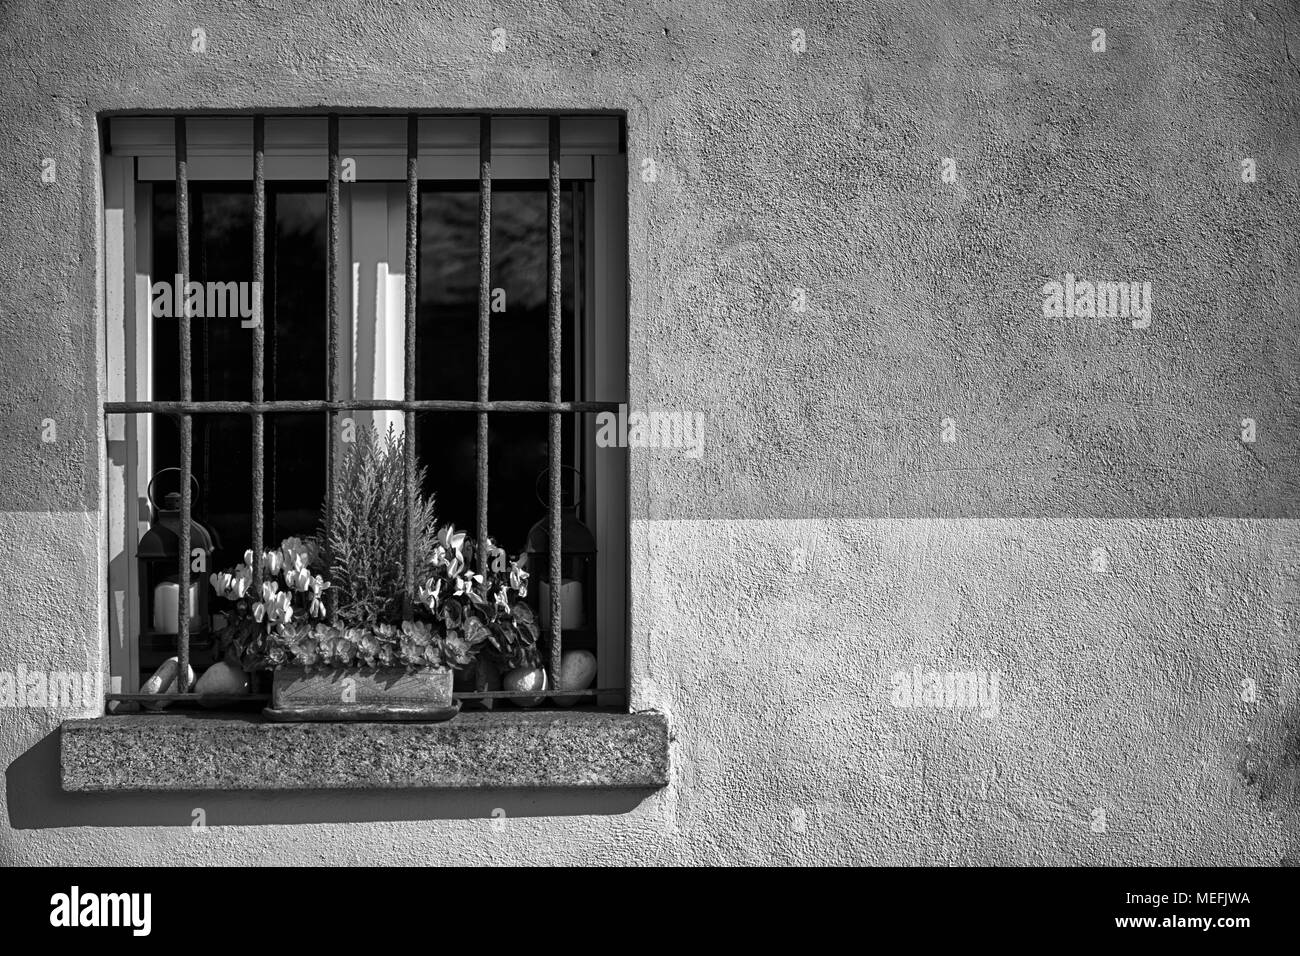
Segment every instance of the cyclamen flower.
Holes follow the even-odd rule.
[[[308,591],[313,585],[313,575],[304,567],[298,566],[285,572],[286,585],[301,593]]]
[[[467,535],[463,532],[456,532],[453,525],[448,524],[437,532],[437,542],[432,559],[436,568],[445,569],[447,577],[455,578],[460,574],[465,565],[463,549]]]
[[[518,562],[511,562],[509,571],[510,587],[519,592],[521,597],[527,596],[527,583],[529,579],[529,573],[522,568]]]
[[[309,566],[316,557],[309,543],[295,536],[287,538],[282,542],[279,551],[280,560],[285,568],[300,568]]]
[[[293,609],[290,602],[290,595],[286,592],[278,592],[274,582],[267,582],[263,587],[264,601],[254,605],[253,610],[254,619],[260,623],[264,620],[268,620],[273,623],[289,623],[293,616]]]
[[[454,525],[448,524],[439,530],[437,534],[437,541],[442,548],[459,556],[466,538],[466,533],[455,531]]]
[[[483,576],[478,574],[468,573],[464,575],[456,578],[454,596],[466,596],[472,593],[476,585],[482,584],[483,580]]]
[[[234,580],[233,575],[228,572],[215,572],[210,575],[210,585],[220,598],[226,598]]]
[[[282,592],[277,594],[271,603],[271,620],[276,623],[287,623],[292,620],[293,614],[293,609],[290,602],[290,595]]]
[[[435,611],[441,596],[443,580],[430,578],[425,584],[417,589],[417,602],[428,607],[430,611]]]
[[[229,600],[241,600],[247,595],[252,582],[252,570],[240,564],[234,571],[217,572],[210,575],[210,582],[218,597]]]

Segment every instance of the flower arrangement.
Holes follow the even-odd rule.
[[[469,666],[481,652],[502,670],[539,665],[538,640],[541,633],[531,609],[525,602],[529,575],[520,559],[512,559],[490,538],[486,539],[482,564],[478,560],[478,542],[449,525],[439,530],[432,562],[433,572],[417,590],[415,597],[419,615],[433,622],[445,639],[445,657],[457,668]]]
[[[256,590],[252,551],[234,568],[210,575],[216,597],[229,602],[228,624],[216,633],[217,649],[249,670],[283,666],[345,666],[468,669],[482,657],[502,670],[539,666],[539,626],[525,600],[529,575],[520,559],[513,560],[490,538],[482,545],[450,524],[436,528],[431,498],[417,495],[414,523],[417,581],[413,594],[404,594],[405,487],[403,438],[390,431],[382,442],[373,429],[366,429],[344,461],[333,529],[317,538],[288,538],[275,550],[261,554],[262,584]],[[332,591],[336,611],[331,619],[325,598]],[[417,474],[417,486],[423,486],[423,469]]]
[[[214,633],[215,650],[219,657],[235,658],[246,670],[263,668],[266,664],[269,637],[276,629],[306,620],[322,620],[327,613],[323,597],[331,585],[320,572],[320,549],[315,539],[291,537],[284,540],[278,549],[262,552],[259,559],[262,576],[261,589],[255,588],[254,557],[252,550],[245,551],[243,562],[233,568],[210,575],[210,584],[217,598],[229,602],[225,611],[226,625]]]
[[[234,656],[247,670],[284,665],[442,667],[462,669],[473,665],[482,653],[502,670],[539,666],[539,630],[531,608],[526,604],[528,573],[520,560],[513,560],[488,538],[486,571],[473,570],[477,542],[448,524],[439,530],[431,573],[413,594],[411,620],[356,621],[342,614],[328,622],[324,596],[332,585],[319,571],[320,551],[315,539],[287,538],[278,549],[262,553],[263,580],[260,591],[254,594],[253,554],[248,550],[241,565],[209,576],[216,597],[229,602],[226,626],[217,632],[218,651]]]
[[[512,561],[489,538],[487,571],[483,574],[472,569],[476,543],[450,525],[440,528],[433,556],[433,573],[418,586],[412,602],[413,619],[364,623],[341,620],[333,623],[305,620],[276,622],[267,637],[267,658],[273,666],[289,663],[301,666],[358,666],[445,667],[456,670],[474,665],[481,653],[502,669],[537,665],[539,632],[532,612],[525,602],[528,574],[518,561]]]

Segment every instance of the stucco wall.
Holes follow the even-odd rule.
[[[56,726],[65,713],[0,708],[4,798],[0,862],[439,862],[445,860],[735,861],[1293,863],[1300,852],[1300,711],[1297,707],[1300,536],[1297,532],[1297,127],[1300,81],[1289,45],[1300,20],[1294,3],[560,3],[258,4],[153,2],[136,5],[6,4],[0,15],[0,450],[0,669],[101,666],[100,453],[98,113],[109,110],[295,108],[626,109],[628,116],[632,404],[704,412],[708,444],[701,460],[649,449],[632,452],[633,706],[667,710],[674,730],[673,785],[649,797],[567,793],[74,796],[58,791]],[[1043,318],[1041,284],[1064,276],[1152,282],[1153,324],[1140,331],[1121,319]],[[998,714],[891,706],[891,674],[913,669],[998,671]],[[192,28],[207,30],[208,52],[190,53]],[[42,158],[57,159],[57,183],[40,182]],[[791,311],[791,287],[807,289],[807,311]],[[43,419],[58,422],[58,442],[40,442]],[[635,175],[646,157],[658,164],[656,183]],[[494,27],[507,30],[507,51],[489,51]],[[1241,159],[1256,160],[1257,181],[1241,182]],[[1241,418],[1256,420],[1256,441],[1241,441]],[[806,30],[806,52],[789,49],[794,28]],[[1091,51],[1095,27],[1106,29],[1107,51]],[[210,829],[188,826],[202,806]]]

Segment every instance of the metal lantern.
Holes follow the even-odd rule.
[[[175,642],[165,639],[179,632],[179,555],[181,494],[175,491],[165,495],[160,505],[154,496],[154,486],[161,475],[179,468],[168,468],[158,472],[150,482],[146,493],[150,506],[150,527],[138,543],[137,552],[141,618],[141,650],[167,650]],[[209,574],[212,569],[212,556],[217,546],[214,534],[190,517],[190,557],[189,634],[205,633],[209,628],[208,606]],[[197,490],[199,483],[191,478]]]
[[[596,541],[592,531],[577,518],[582,500],[576,493],[572,504],[561,504],[561,564],[560,569],[562,641],[564,649],[595,649],[597,584],[596,579]],[[551,578],[549,518],[548,514],[531,527],[525,547],[528,559],[530,593],[542,628],[549,631],[551,603],[550,583]],[[567,466],[563,471],[575,473],[580,487],[580,471]],[[547,472],[538,477],[538,497],[542,504],[540,485]]]

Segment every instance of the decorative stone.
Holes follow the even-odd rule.
[[[179,658],[174,656],[165,661],[144,684],[141,688],[141,693],[148,694],[161,694],[176,693],[178,690]],[[143,702],[143,706],[149,710],[160,711],[169,705],[170,701],[160,701],[156,703]],[[189,686],[194,687],[194,674],[193,667],[188,667]]]
[[[572,691],[577,690],[585,690],[590,687],[596,678],[597,666],[595,655],[588,650],[570,650],[562,655],[558,690]],[[594,698],[574,696],[554,696],[553,700],[556,705],[564,707],[572,706],[582,701],[590,702]]]
[[[545,691],[548,683],[545,670],[541,668],[518,668],[507,672],[502,681],[504,690],[518,692]],[[527,708],[536,706],[544,700],[544,696],[529,698],[509,698],[518,706]]]
[[[197,694],[211,696],[229,696],[246,694],[248,690],[248,674],[240,668],[225,662],[219,662],[209,667],[199,678],[194,688]],[[206,707],[217,707],[222,705],[221,701],[209,702],[200,700]]]

